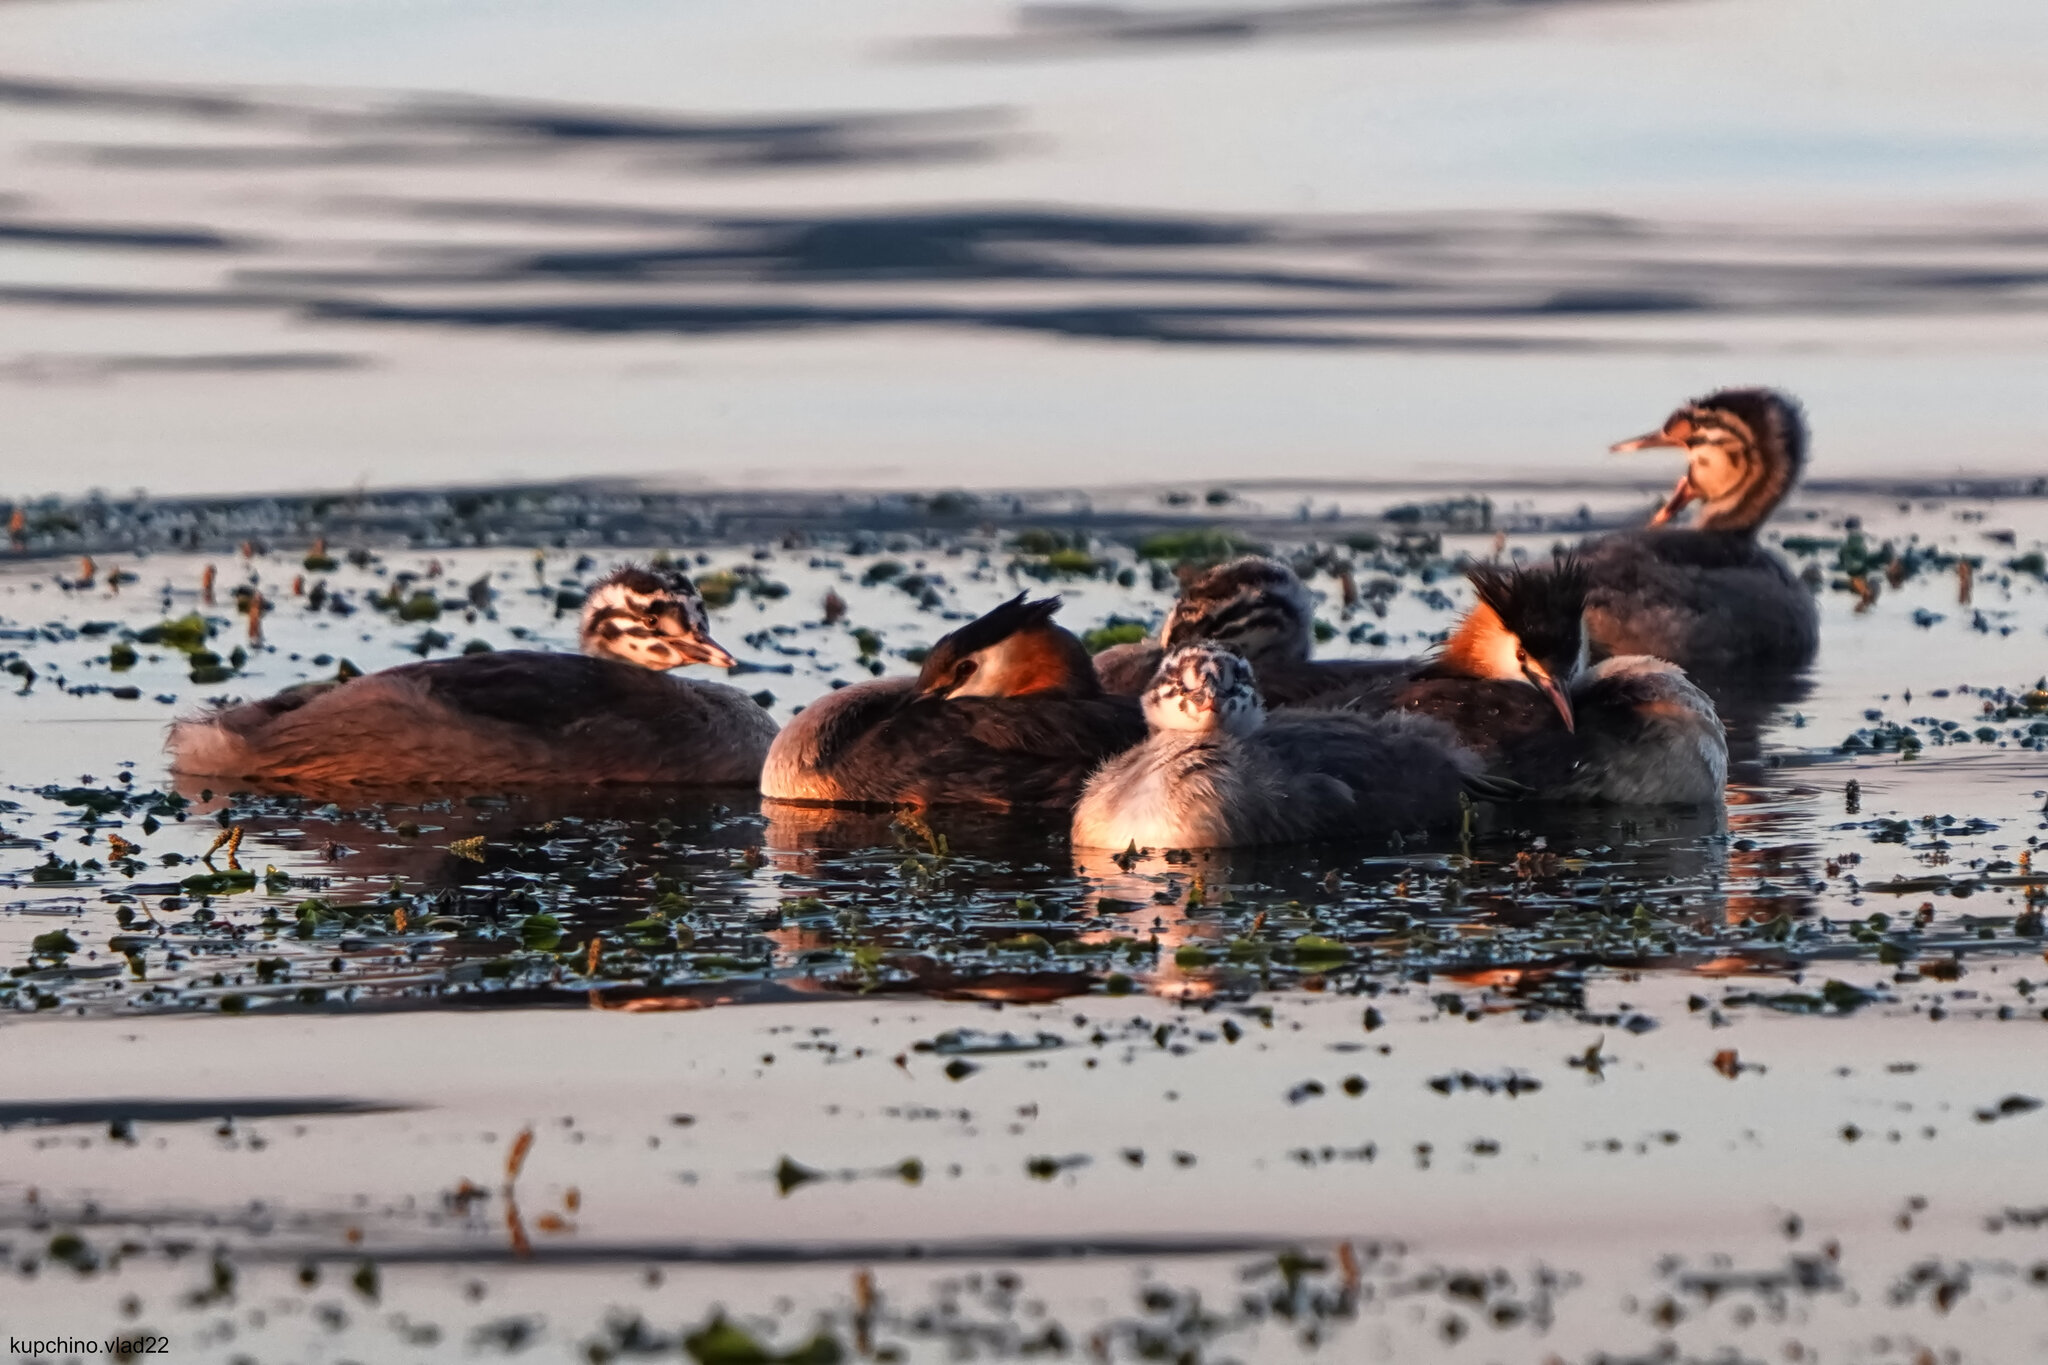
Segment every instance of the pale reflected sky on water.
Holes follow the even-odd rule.
[[[142,486],[168,493],[636,474],[706,485],[1032,485],[1281,476],[1395,478],[1620,472],[1599,453],[1690,393],[1731,381],[1783,383],[1813,407],[1819,476],[2048,468],[2048,101],[2040,81],[2048,8],[2023,0],[1926,6],[1747,0],[1369,0],[1339,5],[667,4],[289,3],[261,0],[54,0],[0,6],[0,495]]]

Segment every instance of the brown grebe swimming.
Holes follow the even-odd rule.
[[[1311,660],[1315,609],[1306,586],[1288,564],[1265,556],[1245,556],[1206,570],[1183,586],[1156,640],[1115,646],[1095,656],[1095,667],[1108,692],[1137,696],[1150,686],[1163,658],[1174,649],[1203,642],[1224,646],[1253,666],[1260,694],[1268,706],[1283,707],[1304,703],[1319,695],[1402,673],[1405,666],[1396,660]]]
[[[1779,391],[1755,388],[1720,390],[1677,409],[1658,431],[1615,445],[1616,452],[1669,448],[1686,452],[1689,466],[1645,530],[1599,537],[1579,547],[1590,578],[1587,625],[1596,656],[1646,654],[1665,659],[1711,680],[1756,669],[1796,669],[1811,661],[1819,640],[1815,599],[1781,558],[1758,542],[1759,529],[1800,477],[1808,448],[1807,428],[1797,402]],[[1668,524],[1695,500],[1702,506],[1690,528]]]
[[[1166,656],[1142,699],[1150,734],[1144,743],[1111,759],[1091,778],[1073,816],[1072,841],[1080,847],[1174,849],[1222,848],[1383,835],[1446,825],[1460,818],[1460,792],[1485,785],[1479,758],[1464,748],[1447,725],[1418,715],[1302,710],[1267,713],[1250,663],[1217,644],[1184,645]]]
[[[307,787],[334,785],[492,789],[513,786],[609,783],[753,785],[775,734],[774,720],[744,692],[724,684],[671,677],[664,671],[696,662],[730,667],[734,658],[710,638],[704,604],[690,578],[674,570],[627,566],[596,584],[587,596],[580,622],[581,655],[532,651],[487,652],[395,667],[348,680],[300,685],[263,700],[232,705],[174,725],[168,741],[174,769],[187,775],[258,780]]]
[[[1586,620],[1590,586],[1586,567],[1567,554],[1548,564],[1512,567],[1478,564],[1466,570],[1478,599],[1436,655],[1411,662],[1405,675],[1320,699],[1315,705],[1337,705],[1372,713],[1394,710],[1437,718],[1485,760],[1488,773],[1518,783],[1539,799],[1654,804],[1719,804],[1726,778],[1728,742],[1712,701],[1678,667],[1662,659],[1626,654],[1591,665]]]
[[[762,776],[762,794],[776,800],[883,806],[976,805],[1063,813],[1071,809],[1089,773],[1105,759],[1142,739],[1146,729],[1136,701],[1104,694],[1081,641],[1051,621],[1060,599],[1028,600],[1021,594],[939,640],[914,678],[883,679],[848,686],[803,709],[777,737]]]

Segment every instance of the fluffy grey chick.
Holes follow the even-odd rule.
[[[1427,717],[1393,714],[1372,717],[1344,712],[1286,711],[1268,715],[1246,660],[1212,644],[1180,647],[1166,657],[1142,699],[1149,735],[1146,742],[1106,762],[1090,780],[1074,813],[1072,842],[1085,847],[1216,848],[1355,837],[1448,824],[1460,815],[1460,792],[1475,784],[1486,791],[1478,760],[1460,745],[1448,727]]]

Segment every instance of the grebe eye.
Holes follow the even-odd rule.
[[[956,685],[965,682],[977,671],[978,665],[973,659],[963,661],[957,666],[954,676]]]

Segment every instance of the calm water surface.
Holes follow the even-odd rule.
[[[171,1360],[784,1360],[2010,1362],[2048,1354],[2048,1200],[2040,1149],[2048,632],[2042,501],[1952,496],[1952,473],[2044,473],[2048,279],[2048,9],[2025,0],[1835,5],[1818,0],[1132,5],[46,0],[0,9],[0,501],[95,489],[229,495],[622,476],[669,488],[859,490],[825,521],[729,501],[666,524],[619,488],[563,496],[37,508],[36,552],[0,573],[0,1327],[12,1340],[162,1336]],[[1379,523],[1391,505],[1483,491],[1512,551],[1638,517],[1671,471],[1601,455],[1691,393],[1741,381],[1784,384],[1812,407],[1815,485],[1779,522],[1822,596],[1825,648],[1811,677],[1725,704],[1737,757],[1726,815],[1498,810],[1442,842],[1122,863],[1076,856],[1056,828],[791,813],[733,793],[258,793],[176,782],[160,754],[167,721],[208,701],[483,643],[568,648],[579,589],[624,555],[675,552],[728,594],[714,625],[776,717],[907,656],[1020,586],[1060,591],[1077,630],[1160,620],[1171,576],[1135,550],[1151,520],[1222,521],[1308,568],[1335,654],[1422,650],[1465,601],[1451,560],[1497,548],[1466,516]],[[1063,533],[1096,565],[1062,575],[1017,530]],[[192,612],[207,636],[182,650],[138,636]],[[332,569],[306,565],[312,517],[335,526]],[[972,506],[873,495],[1012,488]],[[1346,615],[1330,572],[1386,588]],[[273,603],[252,640],[235,590]]]
[[[1330,5],[666,4],[621,0],[575,6],[255,0],[52,0],[0,12],[0,378],[9,419],[0,477],[10,493],[249,491],[635,474],[706,486],[1017,487],[1244,475],[1363,478],[1581,472],[1684,395],[1729,382],[1779,382],[1815,405],[1820,476],[2039,470],[2048,417],[2041,372],[2048,259],[2048,100],[2038,76],[2048,19],[2031,0],[1968,0],[1933,15],[1907,1],[1658,0],[1500,4],[1375,0]]]
[[[478,795],[232,792],[172,778],[158,749],[166,721],[204,701],[483,642],[567,647],[576,592],[617,558],[673,546],[379,550],[308,570],[303,549],[148,556],[12,563],[0,577],[7,678],[0,844],[0,1246],[0,1324],[15,1334],[162,1332],[191,1359],[758,1358],[769,1348],[797,1359],[2021,1360],[2048,1347],[2048,1193],[2038,1177],[2042,942],[2044,531],[2039,500],[1873,500],[1792,508],[1789,552],[1820,579],[1826,644],[1815,672],[1773,698],[1729,700],[1739,759],[1726,814],[1504,810],[1441,842],[1119,862],[1074,854],[1057,832],[944,813],[922,823],[636,791]],[[778,718],[842,680],[910,669],[904,656],[1020,586],[1058,588],[1075,628],[1159,620],[1169,595],[1127,543],[1085,540],[1096,567],[1063,576],[1009,533],[901,531],[681,547],[718,596],[713,625]],[[1465,601],[1450,559],[1493,547],[1489,533],[1415,530],[1404,543],[1278,542],[1311,570],[1335,654],[1421,649]],[[194,611],[230,677],[195,683],[190,654],[136,636]],[[1543,551],[1577,499],[1503,516],[1509,550]],[[1328,567],[1342,562],[1386,609],[1343,612]],[[274,602],[255,641],[234,609],[237,588]],[[443,610],[402,622],[389,604],[426,592]],[[828,586],[851,603],[846,622],[820,620]]]

